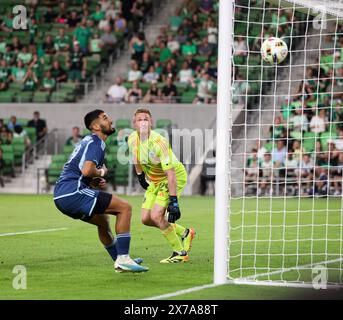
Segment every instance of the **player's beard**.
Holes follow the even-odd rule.
[[[106,135],[109,136],[115,133],[116,129],[115,128],[111,126],[110,128],[107,128],[103,126],[101,126],[101,132]]]

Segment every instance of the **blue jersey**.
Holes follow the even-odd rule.
[[[64,166],[62,173],[56,183],[54,191],[54,199],[59,199],[80,193],[83,189],[87,188],[92,180],[92,178],[84,177],[81,171],[85,161],[90,161],[94,162],[97,168],[101,168],[104,162],[105,150],[106,145],[97,135],[93,134],[87,136],[77,145]]]

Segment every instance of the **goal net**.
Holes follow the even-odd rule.
[[[238,283],[246,282],[311,286],[340,285],[343,280],[343,216],[342,212],[343,174],[343,1],[306,0],[234,0],[234,6],[232,112],[244,112],[244,123],[231,123],[230,174],[228,236],[228,278]],[[285,61],[278,65],[272,65],[261,60],[260,46],[267,37],[279,37],[287,43],[289,52]]]

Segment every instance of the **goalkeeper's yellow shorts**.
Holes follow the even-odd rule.
[[[151,210],[154,205],[157,204],[161,206],[166,208],[168,207],[169,199],[168,180],[163,181],[156,186],[151,182],[145,193],[142,208],[146,209]],[[187,172],[183,170],[183,172],[176,174],[177,184],[177,195],[179,198],[186,185],[187,181]]]

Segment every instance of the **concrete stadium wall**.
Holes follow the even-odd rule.
[[[198,128],[203,130],[211,127],[215,121],[216,115],[216,105],[207,105],[163,104],[153,105],[139,104],[135,105],[123,104],[74,104],[70,103],[60,104],[35,104],[31,103],[27,104],[8,104],[4,103],[0,105],[0,118],[7,118],[14,114],[19,118],[26,118],[31,119],[34,111],[39,111],[42,119],[46,119],[47,123],[49,129],[58,129],[59,144],[62,145],[69,136],[73,126],[78,126],[84,129],[83,118],[86,113],[96,108],[102,109],[106,112],[115,120],[119,118],[132,119],[133,112],[139,107],[149,107],[152,113],[154,121],[165,118],[171,119],[173,124],[179,129],[187,128],[191,130]]]
[[[180,128],[187,128],[191,129],[198,128],[205,128],[214,121],[216,114],[216,105],[186,105],[174,104],[149,105],[143,104],[139,105],[119,104],[6,104],[4,103],[0,105],[0,118],[5,118],[13,115],[24,118],[31,118],[34,111],[39,110],[42,118],[46,119],[50,128],[66,129],[76,125],[83,127],[83,118],[84,114],[96,108],[102,109],[115,119],[120,118],[126,118],[131,119],[135,109],[139,107],[148,107],[152,112],[154,119],[169,118]]]

